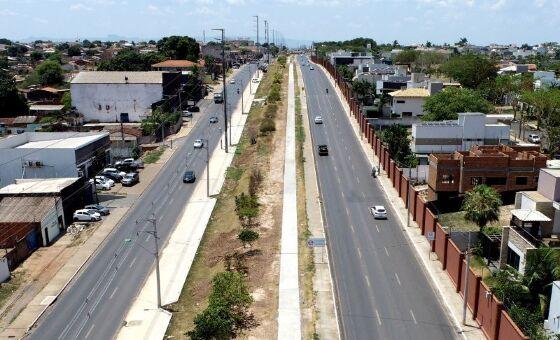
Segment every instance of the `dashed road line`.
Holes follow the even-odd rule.
[[[395,276],[398,284],[401,285],[401,283],[399,278],[396,272],[395,275]]]

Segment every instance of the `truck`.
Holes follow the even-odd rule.
[[[214,103],[219,104],[219,103],[223,103],[224,102],[223,93],[221,92],[217,93],[214,93],[213,97],[214,99]]]

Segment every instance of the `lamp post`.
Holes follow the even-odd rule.
[[[157,231],[157,221],[153,212],[150,218],[140,220],[136,220],[136,225],[140,221],[144,221],[152,223],[153,227],[153,231],[147,231],[145,232],[154,236],[155,247],[155,251],[154,255],[156,260],[156,273],[157,295],[157,305],[160,309],[162,305],[161,300],[161,282],[160,278],[159,257],[159,249]],[[128,238],[125,242],[131,242]]]
[[[210,188],[209,177],[210,179],[209,164],[209,148],[208,139],[202,139],[203,143],[204,143],[204,147],[206,150],[206,156],[207,174],[207,197],[210,197],[209,188]]]
[[[222,59],[222,74],[223,82],[222,80],[223,86],[223,98],[224,118],[225,140],[225,152],[228,153],[228,139],[227,132],[228,128],[227,111],[227,102],[226,79],[226,66],[227,64],[225,58],[225,29],[221,28],[216,29],[212,29],[215,31],[221,31]]]

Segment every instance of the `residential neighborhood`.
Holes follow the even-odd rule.
[[[0,2],[0,310],[0,339],[426,339],[551,340],[560,338],[560,43],[554,34],[560,5],[551,0],[468,1],[331,2],[167,1]]]

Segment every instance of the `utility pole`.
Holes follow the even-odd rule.
[[[152,223],[153,227],[153,231],[145,231],[154,236],[155,247],[155,251],[154,255],[156,260],[156,273],[157,295],[157,304],[158,308],[162,308],[161,297],[161,282],[160,278],[159,255],[159,248],[157,232],[157,221],[153,212],[152,217],[144,220],[145,221]],[[140,222],[137,219],[136,223]]]
[[[467,305],[468,298],[469,276],[470,263],[471,243],[471,234],[469,231],[468,236],[468,240],[466,264],[465,277],[464,293],[463,308],[463,319],[462,321],[463,325],[466,325],[466,321]]]
[[[209,179],[210,181],[209,163],[209,140],[207,139],[203,139],[206,151],[206,155],[207,173],[207,197],[210,197],[209,188],[210,190],[210,186]]]
[[[243,79],[240,79],[241,87],[241,102],[242,110],[242,114],[244,114],[244,94]],[[238,88],[238,94],[240,90]]]
[[[225,148],[225,152],[228,153],[228,139],[227,132],[228,128],[227,111],[227,102],[226,79],[226,66],[227,64],[225,58],[225,29],[221,28],[217,29],[212,29],[216,31],[221,31],[222,56],[222,61],[223,93],[223,102],[224,114]]]
[[[252,16],[256,18],[257,30],[256,40],[257,52],[260,52],[259,43],[259,17],[258,15],[254,15],[256,16]]]

